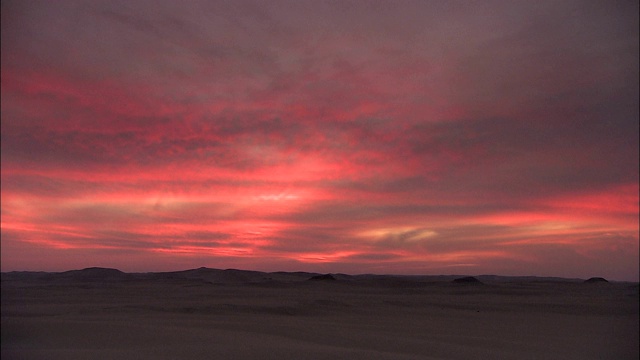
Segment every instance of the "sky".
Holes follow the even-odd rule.
[[[184,270],[201,266],[258,270],[396,274],[485,274],[552,276],[639,281],[639,140],[638,1],[318,1],[61,1],[2,1],[1,82],[1,270],[60,271],[100,265],[135,272]]]

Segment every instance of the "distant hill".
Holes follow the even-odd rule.
[[[91,267],[79,270],[72,270],[59,273],[55,273],[51,275],[53,279],[88,282],[93,281],[118,281],[130,279],[132,276],[117,269],[96,267]]]
[[[337,280],[333,275],[329,274],[325,274],[323,275],[317,275],[313,276],[308,280],[315,281],[335,281]]]
[[[462,284],[484,284],[476,278],[471,276],[466,276],[468,277],[463,277],[454,279],[453,282],[453,283]]]
[[[85,269],[60,272],[38,272],[24,271],[2,272],[2,281],[30,281],[34,280],[52,282],[105,282],[155,280],[160,281],[193,281],[205,284],[281,284],[302,283],[308,280],[334,280],[365,285],[371,284],[403,288],[418,287],[441,283],[474,284],[529,283],[607,283],[607,279],[594,277],[587,280],[570,278],[549,277],[482,275],[475,276],[459,275],[384,275],[372,274],[350,275],[337,273],[325,274],[310,272],[268,272],[234,269],[199,268],[179,271],[138,273],[126,273],[114,268],[91,267]]]

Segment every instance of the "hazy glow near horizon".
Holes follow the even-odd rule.
[[[201,267],[375,273],[427,274],[446,273],[592,277],[639,280],[638,3],[628,2],[583,1],[405,2],[383,1],[329,2],[307,1],[65,1],[2,1],[1,270],[62,270],[93,266],[115,267],[127,271],[159,271]]]

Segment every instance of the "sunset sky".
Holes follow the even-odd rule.
[[[590,277],[637,281],[639,277],[639,142],[638,1],[2,1],[1,105],[1,271],[24,270],[59,271],[94,266],[114,267],[124,271],[168,271],[200,267],[385,274],[482,274]]]

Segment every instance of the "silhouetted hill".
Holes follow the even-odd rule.
[[[462,284],[484,284],[476,278],[471,276],[466,276],[468,277],[457,278],[453,280],[453,283]]]
[[[317,275],[313,276],[308,280],[315,281],[335,281],[337,280],[333,275],[329,274],[325,274],[323,275]]]
[[[476,276],[456,275],[388,275],[370,274],[350,275],[337,273],[325,274],[310,272],[268,272],[234,269],[199,268],[179,271],[138,273],[126,273],[114,268],[91,267],[86,269],[55,272],[16,271],[2,273],[2,281],[35,281],[51,283],[96,282],[112,283],[119,281],[145,281],[150,280],[172,282],[195,282],[203,284],[263,284],[268,286],[282,284],[282,285],[304,283],[308,280],[321,281],[336,281],[362,286],[376,286],[400,288],[417,288],[440,284],[486,284],[490,285],[511,283],[528,284],[544,283],[573,284],[608,283],[606,279],[598,277],[591,278],[587,280],[552,277],[481,275]]]
[[[79,270],[72,270],[54,274],[54,278],[81,281],[111,281],[124,280],[129,278],[131,276],[119,270],[110,268],[91,267]]]

